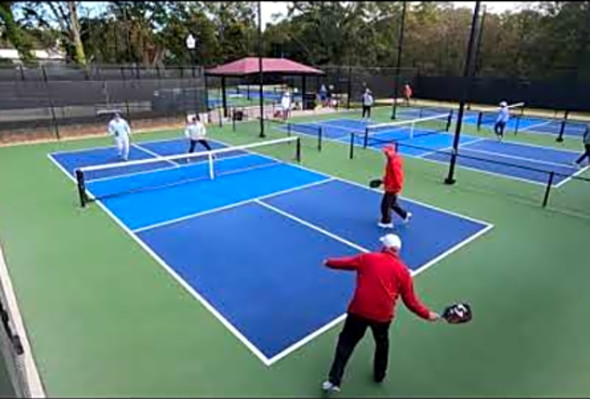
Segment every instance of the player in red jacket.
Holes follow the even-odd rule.
[[[348,307],[347,316],[343,329],[339,336],[335,357],[329,375],[329,379],[323,383],[322,389],[326,391],[339,391],[345,367],[355,347],[364,335],[368,326],[371,328],[376,345],[374,359],[374,380],[379,383],[383,381],[386,375],[389,346],[389,328],[394,316],[396,300],[400,297],[407,308],[420,317],[427,320],[434,321],[439,320],[440,316],[436,313],[431,311],[419,301],[414,292],[413,281],[409,270],[400,258],[401,242],[400,238],[394,234],[388,234],[380,239],[383,246],[381,252],[365,253],[351,257],[329,259],[324,262],[326,266],[335,269],[356,271],[356,287],[353,298]]]
[[[398,199],[403,187],[404,181],[404,175],[402,158],[396,151],[394,146],[389,145],[384,148],[384,153],[386,157],[386,164],[384,178],[383,177],[384,192],[381,204],[381,221],[377,224],[382,228],[393,228],[393,223],[391,217],[391,208],[403,219],[405,223],[409,222],[412,216],[411,212],[408,212],[399,205]]]

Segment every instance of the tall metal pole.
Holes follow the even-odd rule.
[[[453,150],[448,175],[444,182],[447,184],[455,184],[454,173],[457,156],[458,146],[459,142],[466,99],[469,95],[472,83],[474,68],[473,69],[474,64],[473,60],[475,51],[475,39],[479,17],[480,3],[482,3],[478,0],[475,5],[472,21],[471,29],[463,75],[464,80],[462,90],[458,115],[457,117],[456,128],[453,145]]]
[[[264,131],[264,114],[263,91],[263,63],[262,56],[263,58],[262,49],[262,32],[261,9],[261,1],[258,1],[258,38],[259,72],[259,95],[260,117],[260,132],[259,137],[262,138],[266,137]]]
[[[481,49],[484,30],[485,22],[487,11],[486,5],[483,5],[483,11],[478,34],[477,40],[477,44],[475,60],[475,64],[474,77],[478,74],[481,64]]]
[[[402,6],[402,10],[400,26],[399,34],[398,47],[397,61],[396,76],[396,81],[395,85],[393,107],[391,119],[396,119],[397,103],[397,94],[399,89],[400,83],[400,72],[402,59],[403,43],[404,30],[406,11],[406,7],[407,1],[404,0]]]

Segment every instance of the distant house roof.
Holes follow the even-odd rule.
[[[301,75],[321,75],[326,74],[322,71],[287,59],[281,58],[262,58],[262,69],[264,73]],[[259,73],[259,59],[256,57],[247,57],[207,70],[205,74],[212,76],[242,76]]]
[[[32,50],[32,54],[36,59],[46,61],[61,61],[65,60],[65,53],[59,51],[49,50]],[[15,61],[20,61],[20,55],[16,49],[0,49],[0,58],[9,59]]]

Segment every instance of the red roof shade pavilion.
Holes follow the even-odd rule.
[[[262,67],[263,73],[297,75],[324,75],[325,72],[293,61],[288,59],[280,58],[262,58]],[[247,57],[207,70],[205,75],[214,76],[244,76],[259,73],[259,59],[256,57]]]

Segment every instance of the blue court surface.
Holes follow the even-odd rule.
[[[270,365],[341,321],[354,287],[354,273],[332,271],[323,265],[323,259],[378,249],[378,238],[385,232],[377,226],[381,196],[380,192],[263,155],[237,150],[215,160],[216,170],[228,172],[213,179],[200,179],[173,186],[100,199],[96,202],[162,266],[265,364]],[[395,230],[404,241],[402,256],[415,275],[491,229],[489,224],[404,198],[401,203],[414,214],[411,223],[404,225],[398,219]],[[161,181],[168,182],[183,174],[205,174],[206,165],[201,163],[182,165],[162,160],[152,165],[125,170],[117,168],[87,181],[87,191],[98,197],[105,193]],[[49,154],[49,158],[72,179],[75,168],[85,165],[107,164],[114,161],[115,148],[110,147]],[[185,152],[188,144],[183,139],[139,143],[132,148],[133,160]]]
[[[550,172],[556,172],[552,185],[558,187],[566,183],[573,176],[584,172],[572,164],[581,155],[573,151],[506,141],[499,142],[495,139],[489,139],[462,134],[459,145],[459,154],[464,156],[457,159],[458,164],[464,168],[536,184],[547,184]],[[396,141],[400,143],[399,150],[401,154],[434,162],[449,163],[453,140],[453,134],[445,132],[432,132],[418,128],[414,130],[415,137],[410,140],[407,126],[402,128],[398,126],[371,134],[368,141],[368,147],[379,150],[385,145]],[[303,123],[294,123],[290,125],[290,132],[315,137],[321,127],[323,139],[346,143],[350,143],[351,133],[355,133],[355,144],[362,147],[364,134],[367,125],[367,121],[350,119],[331,120]],[[282,125],[279,130],[287,130]]]

